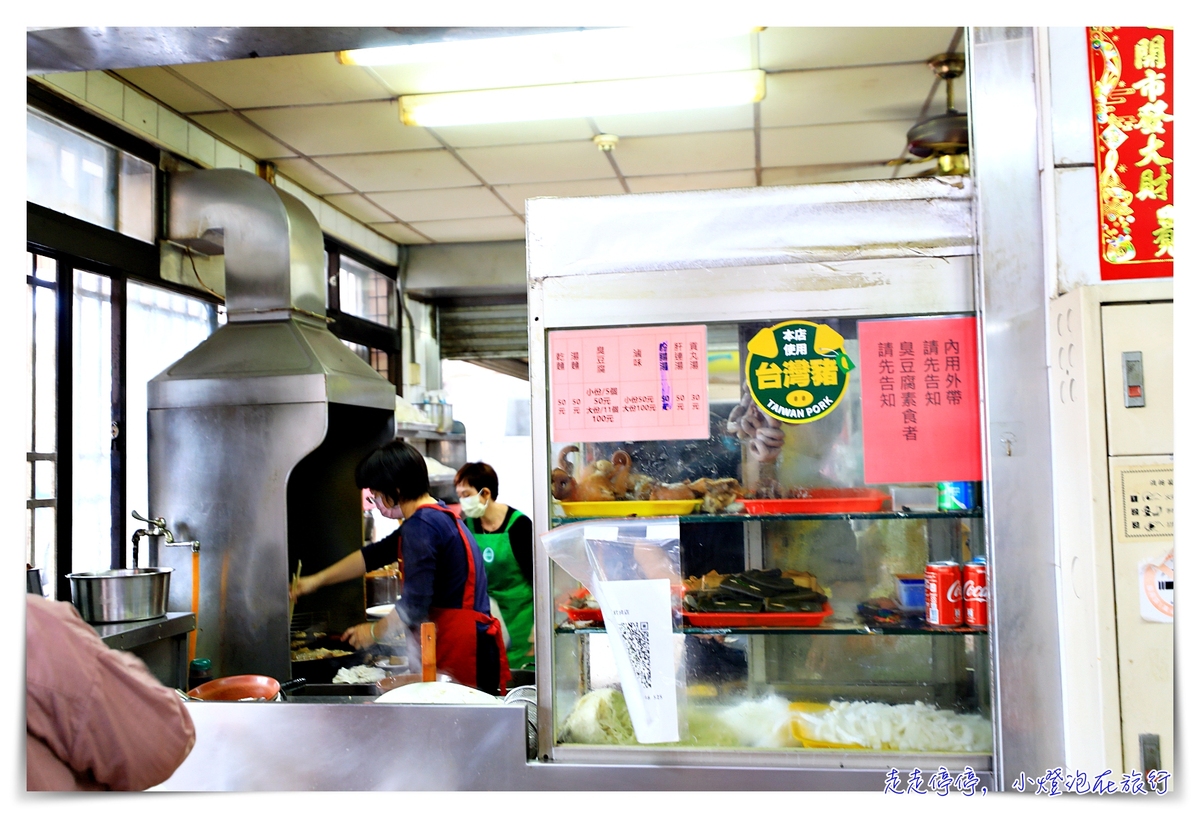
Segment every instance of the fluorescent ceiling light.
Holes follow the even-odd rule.
[[[724,107],[758,102],[765,96],[765,72],[760,69],[732,72],[579,83],[405,96],[399,98],[401,119],[406,125],[443,126],[558,119]]]
[[[609,28],[527,35],[466,39],[369,48],[336,52],[337,60],[345,64],[365,66],[389,66],[427,63],[468,61],[479,64],[499,60],[552,58],[556,55],[574,56],[586,52],[589,57],[602,56],[606,59],[617,59],[649,49],[659,50],[671,44],[709,41],[737,36],[759,30],[752,27],[708,26],[672,28],[667,31],[655,28]]]

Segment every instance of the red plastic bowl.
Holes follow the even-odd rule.
[[[187,692],[189,696],[207,701],[238,701],[249,698],[259,700],[273,700],[280,694],[281,686],[276,679],[262,675],[247,674],[218,678],[200,685]]]

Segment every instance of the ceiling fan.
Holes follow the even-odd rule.
[[[920,173],[915,176],[964,175],[969,174],[969,136],[967,115],[954,108],[953,81],[965,72],[965,59],[963,53],[943,53],[930,58],[927,63],[932,71],[946,83],[946,112],[921,120],[907,132],[906,152],[910,155],[887,162],[888,167],[936,161],[936,166]]]

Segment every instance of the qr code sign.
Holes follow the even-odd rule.
[[[632,667],[633,671],[642,687],[648,690],[652,687],[650,655],[649,628],[649,623],[645,621],[619,623],[619,631]]]

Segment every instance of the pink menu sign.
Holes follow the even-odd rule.
[[[553,442],[595,442],[651,440],[705,439],[709,438],[709,419],[706,332],[705,325],[550,331],[549,336],[549,362]]]

